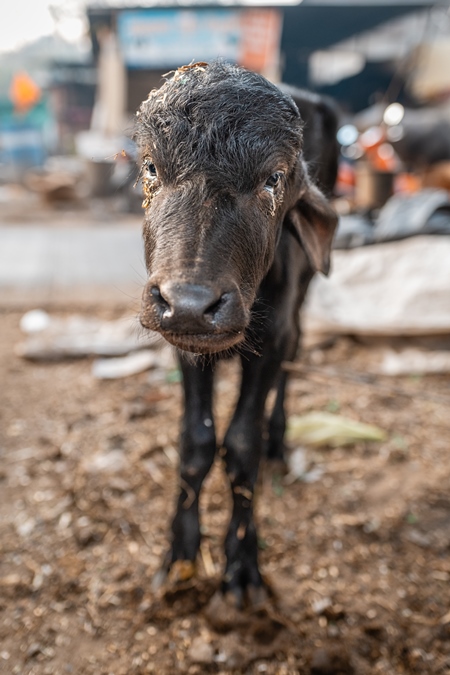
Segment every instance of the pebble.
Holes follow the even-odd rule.
[[[188,659],[193,663],[209,664],[213,662],[214,656],[214,650],[210,643],[206,642],[202,637],[196,637],[193,641],[188,651]]]
[[[32,658],[38,654],[42,651],[42,646],[38,643],[33,643],[28,647],[27,652],[27,656],[28,658]]]
[[[321,648],[316,650],[313,655],[311,663],[311,675],[354,675],[354,670],[351,664],[348,656],[344,650],[337,647],[331,647],[327,648]]]

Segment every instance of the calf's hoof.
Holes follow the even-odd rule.
[[[269,438],[265,444],[264,451],[264,457],[270,462],[279,463],[285,463],[285,458],[287,449],[283,441],[275,441]]]
[[[257,566],[248,566],[252,569],[246,569],[242,566],[238,567],[232,565],[225,574],[222,583],[222,596],[227,599],[228,604],[233,604],[238,610],[249,609],[255,609],[264,604],[271,595],[270,588],[264,581],[261,576]]]
[[[167,579],[169,583],[176,584],[188,581],[194,577],[196,572],[196,566],[194,561],[188,560],[175,560],[171,565],[168,572]]]
[[[247,628],[254,617],[266,613],[273,597],[269,587],[263,586],[257,587],[249,586],[244,593],[238,593],[230,591],[224,592],[218,591],[213,595],[205,609],[205,615],[212,627],[220,633],[239,630]]]
[[[188,582],[195,576],[196,570],[195,562],[190,560],[177,560],[172,563],[165,562],[159,570],[155,573],[151,585],[152,592],[157,592],[167,587],[179,585]]]

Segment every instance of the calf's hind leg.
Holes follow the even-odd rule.
[[[284,461],[284,437],[286,425],[286,418],[284,404],[288,374],[285,372],[281,372],[279,378],[277,386],[275,402],[269,420],[268,428],[267,451],[267,459],[274,461]]]
[[[267,451],[267,459],[275,461],[284,461],[284,451],[285,449],[284,438],[286,426],[285,401],[286,390],[288,379],[288,372],[281,370],[277,381],[275,402],[269,418],[268,428]],[[284,361],[293,361],[297,354],[300,335],[300,330],[298,324],[294,322],[286,345]]]

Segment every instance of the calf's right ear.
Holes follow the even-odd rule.
[[[314,270],[328,275],[330,268],[330,256],[333,237],[338,221],[337,215],[323,194],[310,180],[305,169],[303,169],[302,190],[300,197],[287,215],[287,223],[290,228],[303,247]]]

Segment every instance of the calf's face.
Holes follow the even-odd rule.
[[[211,65],[197,64],[179,69],[159,90],[151,92],[139,111],[136,136],[141,156],[141,174],[145,196],[144,241],[148,281],[144,290],[140,320],[144,327],[157,331],[178,348],[196,353],[212,353],[229,349],[243,340],[259,285],[272,264],[283,221],[289,222],[302,241],[313,264],[319,268],[326,268],[330,241],[327,205],[320,193],[309,183],[301,157],[302,125],[298,110],[292,100],[260,76],[233,66],[216,63]]]

